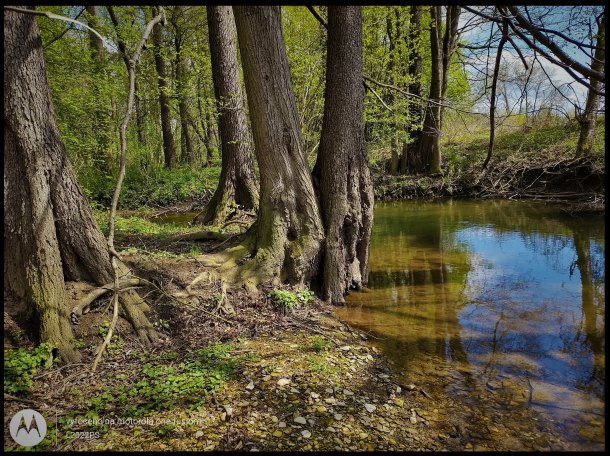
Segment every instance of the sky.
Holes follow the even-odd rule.
[[[537,58],[555,86],[562,87],[565,95],[569,98],[571,102],[583,107],[587,97],[587,88],[578,82],[566,71],[561,67],[552,63],[544,57],[538,54]],[[546,6],[547,11],[550,11],[547,27],[566,32],[570,35],[577,33],[587,33],[586,27],[567,32],[567,26],[571,7],[560,6],[554,7]],[[461,35],[461,40],[471,44],[484,41],[489,37],[491,25],[488,21],[480,26],[467,29]],[[560,39],[556,41],[569,56],[590,67],[591,59],[575,46]],[[510,65],[522,65],[518,54],[508,42],[502,54],[502,59]],[[469,59],[475,66],[467,69],[471,78],[476,78],[477,68],[482,71],[486,65],[487,54],[485,53],[483,60],[479,60],[475,63],[475,59]],[[528,60],[527,56],[533,57],[534,53],[522,40],[515,36],[511,35],[517,45]],[[473,13],[463,10],[460,19],[460,28],[472,22],[474,17]],[[578,10],[578,14],[593,18],[593,14],[601,8],[592,6]],[[489,54],[490,71],[495,61],[496,50],[492,49]],[[483,102],[478,108],[483,109],[489,103]],[[535,14],[535,9],[531,6],[530,11]]]

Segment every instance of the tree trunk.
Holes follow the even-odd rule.
[[[597,119],[597,113],[599,102],[599,95],[595,91],[600,92],[603,84],[591,77],[589,83],[594,90],[589,89],[586,102],[585,109],[579,119],[580,127],[580,134],[576,149],[576,156],[583,156],[590,155],[593,149]],[[605,64],[605,13],[602,17],[599,27],[597,37],[596,47],[591,67],[593,71],[603,72]]]
[[[442,51],[442,71],[441,100],[445,101],[448,85],[448,78],[451,59],[457,47],[458,31],[459,18],[461,11],[461,7],[457,5],[449,5],[447,7],[445,27]],[[441,106],[440,111],[439,129],[442,129],[442,121],[445,107]]]
[[[410,7],[410,17],[409,32],[406,36],[409,53],[408,59],[409,63],[408,71],[410,82],[408,88],[409,93],[415,94],[414,101],[410,101],[409,108],[409,123],[406,129],[407,140],[404,145],[401,154],[399,164],[399,173],[404,174],[408,172],[415,173],[424,172],[423,162],[420,157],[418,152],[421,133],[419,126],[422,121],[422,112],[421,101],[415,97],[422,97],[422,83],[421,85],[423,67],[421,51],[419,43],[421,33],[422,13],[422,6],[417,5]]]
[[[325,229],[322,293],[324,299],[336,304],[344,302],[343,296],[350,289],[361,289],[368,279],[368,258],[373,215],[373,193],[364,138],[363,113],[362,56],[362,19],[360,6],[329,6],[328,11],[328,33],[325,105],[320,146],[314,171],[318,185],[318,192]]]
[[[419,147],[419,154],[424,164],[424,171],[430,174],[436,174],[440,173],[440,150],[439,146],[440,126],[440,108],[442,77],[442,66],[441,43],[440,37],[441,29],[441,6],[430,6],[431,16],[430,40],[431,50],[431,77],[429,99],[426,109]]]
[[[141,106],[141,99],[139,95],[139,89],[136,77],[135,86],[135,100],[136,124],[138,141],[143,144],[145,143],[144,132],[144,113]],[[125,42],[120,38],[119,29],[119,20],[117,14],[112,6],[108,6],[106,7],[114,27],[117,38],[117,44],[128,73],[129,71],[129,60],[127,56]]]
[[[171,126],[170,100],[168,93],[168,77],[166,67],[166,63],[162,53],[163,41],[162,29],[160,24],[156,24],[153,29],[152,36],[154,47],[154,51],[155,65],[158,77],[159,96],[159,100],[161,115],[161,122],[163,142],[164,158],[165,168],[172,168],[175,161],[175,150],[173,134]]]
[[[228,6],[206,6],[213,79],[221,140],[222,166],[218,186],[212,198],[201,213],[195,218],[195,222],[205,224],[222,224],[236,204],[248,210],[257,209],[258,203],[258,193],[256,177],[252,161],[251,140],[248,130],[243,98],[240,85],[235,38],[236,32],[232,9]]]
[[[392,24],[391,9],[388,8],[386,20],[386,28],[389,45],[389,56],[387,70],[391,83],[395,84],[396,82],[394,77],[397,57],[396,52],[396,42],[399,38],[399,25],[397,20],[394,28]],[[395,174],[398,172],[399,164],[399,141],[397,135],[397,130],[398,126],[396,122],[391,122],[389,126],[391,131],[390,147],[391,153],[390,168],[389,170],[391,174]],[[385,97],[386,104],[391,105],[394,101],[394,95],[392,91],[389,91]]]
[[[39,340],[53,344],[64,361],[77,361],[81,355],[70,346],[72,335],[65,296],[64,280],[92,282],[97,285],[108,283],[112,278],[112,269],[103,234],[96,225],[89,205],[75,177],[56,123],[43,56],[40,34],[34,16],[6,11],[4,17],[4,53],[5,154],[4,173],[5,179],[4,216],[5,244],[12,248],[5,250],[5,288],[13,299],[23,302],[32,311]],[[122,311],[144,342],[155,341],[157,337],[144,312],[147,306],[133,290],[121,295]]]
[[[176,79],[178,102],[181,130],[181,149],[180,162],[186,164],[192,164],[194,161],[194,150],[190,133],[188,127],[188,113],[186,93],[186,73],[184,69],[185,64],[182,53],[182,38],[179,34],[179,30],[176,29],[176,35],[174,40],[176,55]],[[176,8],[181,8],[181,6],[176,6]]]
[[[90,30],[88,32],[92,62],[92,91],[95,97],[94,104],[94,110],[92,114],[94,132],[96,145],[95,156],[97,162],[102,164],[105,170],[109,172],[112,155],[110,152],[110,145],[112,140],[112,136],[110,126],[110,116],[106,102],[106,95],[104,92],[104,86],[107,82],[106,76],[104,71],[105,51],[102,39]],[[85,6],[88,15],[87,18],[88,25],[94,29],[99,31],[99,19],[97,7],[92,5]]]
[[[242,281],[251,285],[271,279],[297,284],[308,283],[318,270],[324,233],[310,172],[306,161],[301,133],[291,81],[287,56],[282,34],[280,6],[234,6],[234,12],[257,159],[259,164],[261,181],[260,206],[255,232],[254,247],[255,257],[242,268]]]

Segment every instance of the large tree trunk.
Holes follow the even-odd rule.
[[[111,281],[113,274],[103,234],[96,225],[89,205],[76,179],[57,128],[43,56],[40,35],[34,16],[6,11],[4,18],[4,99],[5,109],[4,216],[5,244],[12,247],[5,250],[5,288],[11,297],[26,304],[32,311],[39,339],[54,344],[64,361],[76,361],[81,356],[70,346],[72,337],[64,288],[64,280],[85,280],[100,286]],[[121,295],[122,311],[144,342],[155,341],[157,337],[144,312],[147,307],[143,300],[132,290]]]
[[[235,38],[236,32],[232,9],[228,6],[207,6],[207,11],[209,38],[212,66],[212,71],[221,140],[222,158],[222,167],[218,186],[212,198],[201,213],[195,218],[195,222],[205,224],[220,224],[227,220],[229,213],[237,204],[248,210],[258,208],[258,192],[256,178],[252,161],[251,140],[248,130],[243,98],[240,85]]]
[[[234,6],[234,11],[257,158],[259,164],[261,183],[260,206],[254,242],[255,257],[243,269],[242,277],[244,283],[252,284],[272,279],[298,284],[309,282],[318,270],[324,233],[310,172],[307,164],[290,76],[287,56],[282,35],[280,6]]]
[[[422,6],[416,5],[410,7],[410,17],[409,32],[407,36],[409,51],[409,65],[408,70],[410,81],[408,88],[409,93],[415,95],[414,100],[409,103],[409,125],[407,125],[406,133],[408,138],[404,145],[400,158],[399,167],[399,173],[403,174],[407,172],[416,173],[423,172],[424,168],[423,163],[418,152],[421,130],[419,126],[422,120],[422,113],[421,102],[417,97],[422,97],[422,83],[421,85],[423,67],[421,50],[418,44],[421,33],[422,13]]]
[[[599,101],[599,97],[598,93],[602,88],[602,83],[590,77],[589,83],[591,87],[588,92],[585,109],[579,118],[580,128],[580,134],[576,149],[576,156],[585,156],[591,154],[594,144],[595,132],[597,120],[597,113]],[[605,64],[605,13],[601,20],[598,31],[595,51],[591,66],[592,71],[603,72]]]
[[[424,164],[424,171],[430,174],[436,174],[440,173],[440,149],[439,145],[440,127],[440,108],[442,77],[441,32],[441,6],[430,6],[431,16],[430,34],[431,56],[431,75],[429,99],[426,108],[423,127],[420,139],[419,150],[419,154]]]
[[[368,281],[368,258],[373,215],[373,193],[364,138],[363,113],[362,56],[362,19],[360,6],[331,6],[328,10],[328,33],[325,105],[321,141],[314,173],[318,182],[318,192],[321,205],[326,237],[325,241],[322,286],[322,298],[336,304],[344,303],[343,295],[350,289],[360,289]]]
[[[152,36],[154,47],[154,51],[155,65],[158,77],[159,96],[159,100],[161,116],[161,122],[163,142],[164,158],[165,167],[172,168],[175,161],[175,148],[173,134],[171,126],[170,100],[168,93],[168,78],[165,60],[162,53],[163,41],[162,29],[160,24],[156,24],[153,29]]]

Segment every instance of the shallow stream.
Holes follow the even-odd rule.
[[[482,449],[529,449],[602,450],[605,444],[604,383],[605,349],[605,264],[604,219],[599,216],[572,216],[559,206],[535,202],[501,201],[392,202],[376,204],[370,259],[369,288],[348,294],[346,307],[336,309],[338,317],[371,334],[373,343],[387,355],[404,377],[405,384],[415,384],[440,402],[438,408],[449,432],[445,439],[465,434]]]

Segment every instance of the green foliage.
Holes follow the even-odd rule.
[[[71,342],[72,342],[72,344],[75,349],[79,349],[82,348],[86,346],[86,338],[88,337],[88,333],[87,332],[83,332],[80,338],[73,338]]]
[[[275,289],[268,293],[268,297],[271,299],[274,304],[282,309],[292,310],[298,306],[298,301],[296,295],[292,292],[287,290]]]
[[[268,297],[272,300],[273,304],[283,310],[292,310],[302,305],[306,305],[316,297],[310,290],[299,290],[295,292],[279,289],[274,289],[268,293]]]
[[[326,349],[328,345],[328,341],[324,338],[320,336],[315,336],[313,339],[312,345],[312,349],[317,352],[319,353],[325,350],[327,350]]]
[[[47,343],[43,343],[32,350],[27,350],[22,348],[16,349],[4,349],[4,391],[10,393],[18,393],[27,392],[32,385],[33,376],[41,367],[48,367],[52,362],[52,354],[53,346]]]
[[[145,363],[134,380],[127,384],[123,383],[118,387],[104,389],[101,394],[86,401],[90,417],[98,415],[110,406],[121,409],[124,417],[137,417],[154,410],[169,409],[180,404],[186,404],[195,409],[204,402],[207,394],[217,391],[233,373],[236,362],[229,353],[233,346],[226,344],[213,344],[187,355],[180,363],[175,361],[179,356],[173,351]]]
[[[315,296],[313,292],[309,290],[299,290],[296,292],[296,296],[299,301],[305,305],[309,303],[311,301],[315,299]]]

